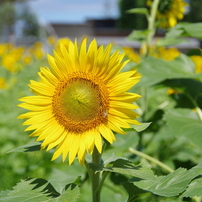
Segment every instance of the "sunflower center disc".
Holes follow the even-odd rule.
[[[69,119],[78,122],[86,120],[92,120],[99,112],[100,104],[100,96],[98,86],[92,84],[92,82],[82,79],[78,79],[80,80],[73,80],[71,83],[67,84],[67,85],[62,94],[61,99],[61,105],[64,110],[64,112]]]
[[[56,88],[55,93],[53,97],[52,104],[53,114],[57,121],[61,125],[66,129],[74,133],[82,133],[94,129],[101,124],[106,120],[108,116],[109,102],[109,97],[108,99],[109,94],[107,89],[104,83],[100,79],[93,76],[93,75],[82,72],[76,72],[71,75],[66,79],[60,82]]]

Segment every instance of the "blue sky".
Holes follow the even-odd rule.
[[[93,18],[103,18],[107,16],[116,17],[118,17],[118,0],[30,0],[29,3],[30,7],[35,14],[37,15],[40,20],[43,20],[51,22],[72,23],[83,23],[86,19]],[[107,6],[105,6],[107,2],[108,6]],[[107,11],[106,7],[109,9]]]

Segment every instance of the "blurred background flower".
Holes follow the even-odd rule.
[[[169,28],[170,27],[174,27],[180,19],[181,20],[182,20],[185,14],[185,6],[189,6],[188,5],[184,0],[162,0],[164,1],[160,1],[159,3],[157,15],[157,19],[159,20],[159,27]],[[148,6],[150,7],[153,1],[152,0],[148,0],[147,3]]]

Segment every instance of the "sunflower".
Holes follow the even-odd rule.
[[[177,21],[183,19],[183,18],[185,11],[185,6],[188,6],[188,4],[182,0],[160,0],[158,8],[157,17],[158,20],[160,21],[159,26],[160,27],[167,28],[174,27],[177,23]],[[152,3],[152,0],[147,0],[147,6],[149,6],[150,7]]]
[[[202,56],[198,55],[194,55],[190,56],[190,57],[193,62],[194,62],[195,66],[195,72],[198,73],[202,72]]]
[[[139,62],[140,64],[141,59],[140,55],[132,48],[130,47],[123,47],[123,49],[127,57],[132,61],[138,64]]]
[[[5,78],[1,78],[0,76],[0,89],[6,89],[6,79]]]
[[[178,57],[179,57],[180,53],[181,54],[179,50],[177,48],[173,47],[167,48],[163,47],[159,47],[155,50],[156,51],[152,53],[153,56],[157,58],[162,58],[167,61],[169,61],[173,60]]]
[[[62,55],[55,50],[54,57],[47,55],[51,69],[45,67],[39,72],[40,82],[32,81],[29,85],[32,92],[36,95],[25,97],[20,99],[23,103],[18,106],[32,111],[18,116],[22,119],[28,119],[22,125],[30,125],[24,131],[34,130],[30,136],[37,137],[37,141],[42,141],[41,145],[42,149],[47,148],[47,151],[56,147],[52,160],[54,160],[61,155],[64,162],[68,155],[70,165],[77,156],[80,163],[84,163],[86,153],[92,154],[95,147],[100,154],[102,150],[103,139],[110,143],[116,140],[113,131],[120,134],[125,134],[123,128],[130,128],[132,123],[133,125],[141,124],[136,119],[139,115],[133,111],[137,106],[131,103],[137,100],[140,96],[134,93],[126,92],[139,81],[140,77],[135,70],[124,72],[120,72],[124,66],[128,61],[122,62],[124,55],[116,51],[111,56],[111,49],[112,45],[110,43],[105,49],[102,44],[98,49],[96,40],[91,41],[88,48],[84,39],[78,49],[77,41],[73,42],[69,42],[68,48],[61,43],[61,51]]]

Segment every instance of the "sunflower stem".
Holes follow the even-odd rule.
[[[92,181],[92,172],[86,160],[85,161],[85,165],[89,176]]]
[[[100,186],[100,172],[92,172],[91,178],[92,182],[92,202],[100,202],[100,193],[101,189],[99,188]],[[98,163],[100,163],[101,155],[98,151],[96,147],[95,148],[92,155],[92,163],[100,164]]]
[[[102,178],[99,185],[98,189],[95,191],[101,192],[102,187],[107,176],[108,176],[109,172],[104,172],[102,176]]]
[[[154,158],[146,154],[136,150],[130,147],[129,150],[130,152],[137,155],[150,161],[161,167],[166,170],[170,173],[172,173],[174,170],[165,164]]]
[[[148,28],[149,32],[147,36],[146,45],[146,55],[149,55],[150,51],[150,47],[151,47],[152,40],[154,36],[156,29],[155,23],[156,15],[159,3],[159,0],[154,0],[152,4],[151,11],[151,13],[148,19]]]
[[[198,106],[197,102],[192,98],[193,97],[189,95],[191,94],[185,92],[185,94],[190,101],[191,101],[195,108],[197,113],[200,120],[202,121],[202,111]]]

